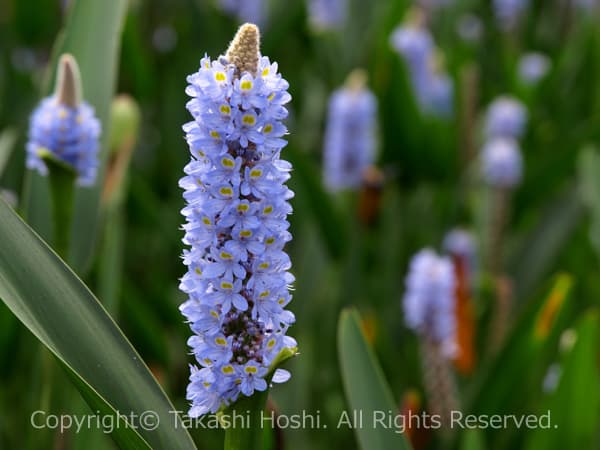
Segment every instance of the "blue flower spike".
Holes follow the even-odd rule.
[[[59,62],[55,92],[50,96],[42,100],[31,116],[27,149],[27,167],[45,176],[48,174],[48,165],[51,159],[72,169],[75,172],[79,186],[92,186],[97,178],[99,139],[101,127],[92,107],[82,100],[81,78],[76,60],[70,54],[63,54]]]
[[[31,116],[26,151],[26,164],[29,169],[37,171],[41,176],[47,176],[52,206],[51,211],[54,228],[53,246],[62,258],[67,258],[71,233],[75,184],[86,187],[93,185],[96,180],[98,164],[99,137],[101,128],[99,120],[95,117],[93,108],[82,100],[81,78],[76,60],[71,54],[63,54],[59,60],[55,90],[53,94],[42,100]]]
[[[451,418],[453,411],[459,410],[459,404],[454,376],[450,367],[450,361],[456,354],[456,324],[454,295],[456,284],[454,271],[450,258],[438,256],[432,249],[427,248],[420,251],[412,258],[406,280],[406,289],[403,301],[404,314],[406,325],[416,333],[419,338],[425,388],[427,393],[428,408],[432,414],[439,415],[442,426],[442,434],[447,437],[452,435]]]
[[[373,164],[375,157],[376,140],[377,102],[375,95],[367,88],[367,75],[365,71],[358,69],[350,73],[344,86],[333,92],[329,101],[328,119],[324,139],[324,182],[329,191],[334,192],[346,189],[357,190],[362,184],[365,171]]]
[[[290,378],[290,373],[276,367],[285,359],[296,354],[296,341],[285,334],[295,319],[293,313],[285,309],[292,297],[289,291],[295,277],[289,272],[291,261],[283,247],[291,238],[287,216],[293,211],[288,201],[294,194],[285,184],[290,176],[291,164],[279,158],[281,151],[287,143],[283,138],[288,132],[282,121],[288,113],[284,105],[289,102],[288,84],[277,71],[278,64],[259,54],[259,29],[251,23],[241,26],[225,55],[213,60],[206,56],[201,61],[199,70],[188,77],[187,94],[192,98],[186,105],[194,120],[183,126],[192,157],[180,182],[186,204],[181,213],[185,218],[183,242],[190,248],[183,251],[183,260],[188,270],[181,280],[180,288],[189,298],[180,308],[194,334],[188,342],[196,361],[192,368],[186,397],[191,404],[189,417],[217,412],[242,398],[267,389],[270,383],[283,382]]]

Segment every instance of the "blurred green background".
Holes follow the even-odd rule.
[[[288,364],[294,379],[271,391],[273,407],[285,414],[319,410],[323,421],[334,425],[346,404],[336,351],[336,325],[341,309],[354,304],[360,312],[369,338],[400,408],[407,390],[423,391],[416,337],[404,327],[401,306],[407,262],[423,246],[439,247],[446,232],[456,226],[468,227],[485,243],[489,197],[477,173],[480,115],[495,97],[510,93],[524,102],[530,112],[526,134],[521,142],[525,161],[524,181],[515,193],[505,240],[506,270],[514,285],[515,312],[510,318],[513,331],[499,356],[488,354],[484,343],[495,293],[491,276],[480,270],[472,288],[477,327],[478,370],[458,380],[465,410],[484,413],[519,412],[537,413],[552,408],[586,415],[573,419],[574,448],[600,448],[599,424],[597,307],[600,296],[600,158],[594,147],[600,140],[600,23],[597,12],[581,12],[568,0],[533,0],[518,28],[507,34],[499,30],[488,1],[455,1],[431,14],[429,25],[454,83],[454,113],[448,120],[421,116],[414,101],[404,62],[389,46],[390,32],[401,23],[413,2],[400,0],[350,0],[347,22],[338,30],[320,31],[310,27],[304,0],[270,1],[262,34],[262,53],[275,61],[290,84],[289,146],[282,153],[295,167],[289,186],[294,190],[290,251],[296,279],[292,308],[298,320],[290,332],[299,341],[300,355]],[[116,92],[131,96],[139,106],[141,121],[130,166],[115,201],[102,201],[97,240],[90,234],[94,252],[93,264],[81,264],[76,270],[111,312],[179,409],[184,409],[189,358],[185,342],[190,333],[177,308],[184,299],[176,286],[183,273],[181,233],[183,199],[177,183],[190,156],[180,126],[188,120],[185,76],[195,71],[204,52],[214,57],[224,52],[239,23],[208,0],[132,0],[128,6],[121,41]],[[25,194],[24,150],[29,114],[47,90],[51,52],[66,18],[59,0],[0,0],[0,162],[0,187],[20,200]],[[327,193],[322,186],[322,146],[328,96],[357,67],[365,68],[379,103],[378,165],[385,174],[384,186],[372,194],[380,201],[372,221],[359,214],[365,192]],[[59,437],[32,430],[29,419],[45,389],[36,341],[3,304],[0,308],[0,449],[80,448],[105,450],[114,444],[99,431]],[[358,448],[352,430],[330,428],[318,430],[281,430],[271,448],[301,449]],[[456,448],[551,449],[561,443],[514,430],[491,430],[457,439]],[[562,309],[543,341],[530,348],[527,340],[560,272],[571,281]],[[536,87],[523,86],[516,75],[517,60],[525,51],[543,51],[552,61],[551,73]],[[560,342],[565,330],[585,328],[589,322],[591,344],[581,356],[560,351]],[[543,391],[543,379],[550,364],[563,366],[565,384],[572,369],[574,382],[555,395]],[[467,12],[481,19],[482,36],[473,42],[461,39],[456,27]],[[86,408],[65,380],[56,396],[73,399],[55,404],[56,412]],[[221,447],[222,431],[192,432],[200,450]],[[578,383],[586,370],[594,376]],[[439,448],[432,437],[428,448]]]

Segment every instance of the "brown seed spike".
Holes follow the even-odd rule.
[[[230,64],[234,65],[240,74],[244,72],[248,72],[255,76],[257,71],[260,54],[259,48],[260,40],[259,30],[257,26],[250,23],[246,23],[241,26],[230,44],[226,54],[226,58]]]
[[[81,101],[81,79],[78,65],[74,57],[69,54],[63,54],[60,59],[58,69],[55,93],[58,103],[70,107],[77,107]]]

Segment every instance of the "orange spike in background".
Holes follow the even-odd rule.
[[[462,257],[454,255],[453,260],[456,278],[455,297],[456,333],[456,339],[457,349],[454,364],[457,370],[464,375],[468,375],[472,373],[474,369],[476,357],[474,348],[475,328],[473,307],[470,294],[469,283],[468,269],[466,260]]]

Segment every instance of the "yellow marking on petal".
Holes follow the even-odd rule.
[[[216,337],[214,341],[217,345],[222,346],[226,346],[227,344],[227,340],[221,337]]]
[[[67,109],[61,108],[58,113],[58,117],[61,119],[66,119],[68,115]]]
[[[276,342],[275,339],[272,338],[267,344],[267,346],[270,350],[271,349],[275,346]]]
[[[237,210],[241,212],[244,212],[249,210],[249,205],[245,203],[242,203],[237,206]]]
[[[265,242],[267,245],[271,245],[275,242],[275,238],[274,237],[270,237],[266,239]]]
[[[221,371],[225,374],[228,375],[234,373],[234,369],[233,366],[229,365],[222,367]]]
[[[262,76],[264,77],[268,76],[270,72],[270,68],[268,67],[266,67],[262,72]]]
[[[271,205],[267,205],[263,210],[263,214],[267,215],[272,213],[273,211],[273,206]]]
[[[226,74],[220,71],[215,73],[215,80],[221,82],[226,81]]]
[[[212,225],[212,223],[210,219],[206,216],[202,218],[202,222],[206,225]]]
[[[225,281],[221,282],[221,288],[224,289],[233,289],[233,284],[229,282]]]
[[[210,311],[211,316],[213,316],[213,317],[218,319],[219,317],[219,316],[217,312],[213,310]]]
[[[245,367],[244,371],[249,374],[253,374],[257,373],[257,368],[253,366],[249,366]]]
[[[263,172],[262,171],[261,169],[254,169],[250,171],[250,175],[252,178],[256,178],[261,177]]]
[[[240,83],[240,88],[243,90],[251,90],[253,86],[253,85],[252,81],[248,80],[245,80]]]
[[[200,268],[198,266],[197,268],[196,266],[195,271],[196,274],[201,276],[202,274],[202,272]]]
[[[270,267],[270,264],[268,262],[264,262],[259,265],[260,270],[261,269],[266,269]]]
[[[268,290],[261,292],[259,295],[260,298],[265,298],[269,296],[270,295],[270,291]]]
[[[223,114],[228,115],[231,113],[231,109],[229,105],[228,105],[225,104],[220,106],[220,112]]]
[[[210,358],[206,358],[202,361],[207,365],[212,365],[212,360],[208,359]]]
[[[211,386],[211,383],[207,382],[203,382],[204,387],[205,387],[207,388]]]
[[[267,124],[263,129],[263,133],[268,134],[272,132],[273,128],[272,124]]]
[[[231,188],[227,187],[224,187],[219,190],[219,191],[222,195],[227,196],[231,196],[233,195],[233,191]]]
[[[239,378],[238,378],[234,380],[234,384],[239,385],[241,384],[242,380]]]
[[[215,138],[213,139],[218,139],[220,138],[220,134],[215,130],[212,130],[210,133],[211,137]]]
[[[285,303],[285,299],[286,298],[282,297],[278,299],[278,304],[283,305]]]
[[[198,150],[198,155],[203,158],[207,155],[201,150]]]
[[[223,259],[232,259],[233,256],[229,253],[223,251],[223,252],[220,253],[220,257]]]
[[[251,230],[243,230],[239,232],[240,237],[247,238],[251,237],[253,233],[252,232]]]
[[[225,157],[220,161],[223,167],[231,168],[235,166],[235,163],[231,158]]]
[[[245,125],[249,125],[251,126],[255,124],[256,122],[256,120],[254,116],[249,114],[243,116],[242,121]]]
[[[271,93],[268,97],[268,100],[271,101],[274,99],[275,95],[275,93]]]

